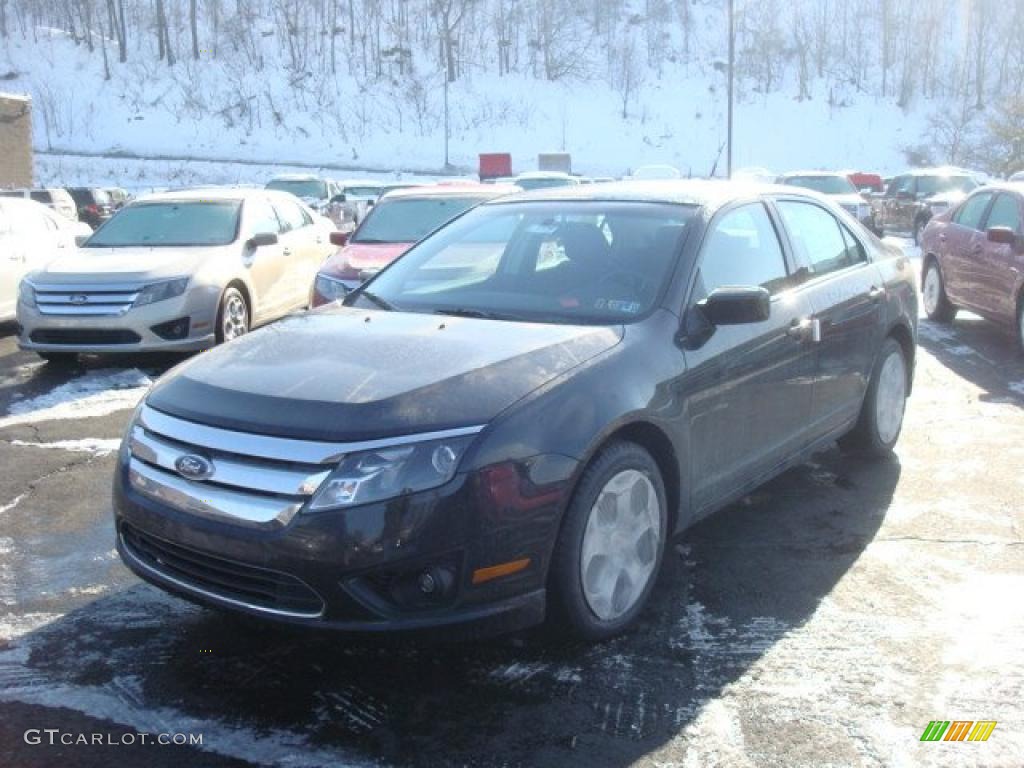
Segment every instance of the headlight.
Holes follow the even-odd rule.
[[[18,298],[19,302],[25,306],[31,308],[36,308],[36,293],[34,288],[27,280],[23,280],[19,283]]]
[[[338,301],[342,299],[347,295],[348,291],[344,284],[340,281],[318,272],[315,280],[314,291],[329,302]]]
[[[467,436],[384,448],[352,454],[344,458],[338,467],[324,482],[310,501],[308,509],[314,512],[380,501],[441,486],[453,478],[460,462],[474,436]]]
[[[189,278],[185,277],[144,286],[138,295],[133,306],[138,307],[173,298],[183,294],[187,286]]]

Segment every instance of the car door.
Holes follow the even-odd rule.
[[[302,206],[289,200],[274,200],[274,206],[286,230],[282,240],[284,247],[282,254],[283,260],[281,270],[281,291],[285,312],[308,303],[309,293],[320,262],[319,256],[323,237],[321,228],[315,226],[312,218]]]
[[[281,291],[281,273],[284,262],[283,225],[269,200],[253,196],[245,201],[246,240],[254,235],[270,233],[278,236],[279,241],[275,244],[255,248],[245,244],[242,259],[245,268],[248,272],[253,292],[253,311],[254,324],[265,322],[279,315],[283,301]]]
[[[884,295],[884,283],[876,268],[868,259],[866,249],[850,228],[831,211],[811,200],[779,197],[775,203],[796,262],[804,272],[804,282],[798,291],[807,296],[813,311],[817,342],[814,396],[811,411],[810,423],[815,437],[823,437],[848,424],[859,412],[874,363],[874,356],[881,339],[881,313]]]
[[[985,303],[978,265],[985,238],[980,228],[993,196],[992,191],[982,191],[967,198],[954,213],[950,225],[945,231],[944,254],[939,258],[946,294],[954,304],[977,309]]]
[[[980,301],[984,302],[989,314],[1003,321],[1016,322],[1016,297],[1014,291],[1019,282],[1022,263],[1020,240],[1022,233],[1021,197],[1016,193],[1004,191],[996,194],[982,227],[981,248],[975,260],[975,271]],[[990,228],[997,227],[1010,229],[1018,237],[1015,244],[1003,244],[990,241],[985,233]]]
[[[23,271],[22,262],[24,254],[23,245],[10,229],[10,220],[2,206],[0,206],[0,319],[9,319],[14,316],[17,298],[18,284]]]
[[[698,302],[716,288],[732,285],[761,285],[772,293],[770,318],[761,322],[712,328],[707,335],[688,333],[684,351],[688,372],[683,379],[687,404],[692,475],[690,479],[695,509],[700,515],[755,484],[801,447],[812,401],[814,370],[814,346],[805,331],[811,308],[805,295],[788,291],[792,274],[767,207],[760,200],[723,210],[711,221],[698,258],[694,282],[685,310],[687,327],[699,314]]]

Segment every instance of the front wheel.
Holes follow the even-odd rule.
[[[923,230],[927,223],[926,221],[919,219],[915,221],[913,229],[913,241],[915,246],[920,246]]]
[[[928,261],[925,271],[922,294],[923,304],[927,317],[931,320],[943,323],[950,323],[956,315],[956,309],[949,300],[946,293],[944,283],[938,263],[933,259]]]
[[[552,615],[576,635],[588,640],[602,640],[620,632],[633,622],[648,600],[660,568],[667,537],[667,503],[663,479],[655,461],[644,448],[632,442],[615,442],[604,448],[586,469],[568,509],[554,552],[551,568]]]
[[[216,335],[218,343],[226,342],[245,334],[249,331],[250,317],[248,304],[243,294],[236,288],[232,286],[227,289],[223,295],[218,313]]]
[[[843,449],[862,450],[874,455],[884,456],[891,453],[900,435],[905,409],[908,384],[908,364],[902,346],[890,336],[884,343],[871,378],[858,421],[853,430],[839,441]]]

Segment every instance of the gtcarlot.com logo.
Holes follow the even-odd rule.
[[[166,745],[187,745],[202,746],[204,735],[192,733],[123,733],[119,734],[105,733],[85,733],[65,731],[52,728],[44,729],[29,729],[24,732],[23,739],[28,745],[99,746]]]
[[[987,741],[997,725],[997,721],[930,721],[919,741]]]

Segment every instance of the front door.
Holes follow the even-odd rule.
[[[699,256],[696,281],[686,307],[688,330],[698,309],[696,304],[716,288],[733,285],[761,285],[772,293],[770,318],[758,323],[710,328],[705,335],[687,332],[685,347],[686,364],[685,391],[681,393],[688,403],[689,446],[692,474],[690,479],[693,504],[698,514],[756,485],[757,481],[792,454],[800,445],[810,413],[814,378],[814,343],[803,330],[812,310],[806,296],[788,291],[790,275],[776,230],[763,202],[755,202],[725,210],[712,221]]]
[[[986,211],[994,194],[986,191],[971,195],[955,212],[950,226],[946,228],[945,256],[942,260],[942,271],[947,295],[953,303],[971,308],[980,308],[985,302],[978,268],[985,238],[981,230]]]
[[[1013,245],[991,242],[985,235],[981,243],[982,247],[977,259],[976,270],[979,292],[986,305],[987,313],[1004,321],[1015,322],[1017,307],[1013,290],[1019,279],[1019,245],[1022,232],[1021,198],[1013,192],[1001,192],[995,198],[982,229],[1001,227],[1010,229],[1017,235],[1018,243]]]
[[[283,252],[285,248],[285,233],[276,212],[269,202],[262,199],[252,198],[245,203],[248,236],[270,233],[278,235],[280,241],[273,245],[261,246],[256,248],[246,245],[243,255],[243,262],[248,271],[254,295],[252,311],[254,325],[270,320],[278,316],[283,302],[281,290],[281,272],[284,259]]]

